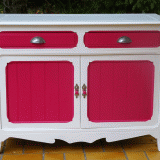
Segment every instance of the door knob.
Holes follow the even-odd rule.
[[[87,95],[86,90],[87,88],[85,84],[84,83],[82,87],[83,91],[82,96],[85,98]]]
[[[79,95],[79,87],[77,83],[75,86],[75,95],[77,99]]]
[[[30,42],[30,43],[37,44],[41,44],[45,43],[45,40],[41,37],[37,37],[39,36],[32,38]]]

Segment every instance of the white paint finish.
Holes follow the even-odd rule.
[[[66,56],[60,57],[62,56],[42,57],[44,56],[39,57],[35,57],[31,56],[30,57],[24,56],[14,56],[16,57],[8,56],[5,57],[1,57],[0,66],[0,76],[1,82],[0,80],[1,96],[1,108],[2,116],[1,114],[2,122],[2,129],[7,128],[23,128],[23,127],[27,128],[31,128],[48,129],[46,128],[55,129],[76,128],[80,128],[80,97],[76,98],[74,95],[74,116],[72,121],[67,123],[17,123],[13,123],[9,122],[7,117],[6,94],[6,77],[5,70],[7,63],[11,62],[12,61],[57,61],[66,60],[72,62],[72,63],[74,67],[74,87],[76,84],[80,85],[80,58],[79,56],[75,57],[69,56],[68,57]]]
[[[116,24],[160,24],[160,21],[157,14],[153,13],[147,14],[141,13],[143,14],[5,14],[4,16],[0,17],[0,25],[86,25],[113,24],[111,25]]]
[[[159,102],[158,100],[159,96],[158,92],[159,94],[159,66],[160,56],[156,55],[135,55],[137,56],[129,55],[131,56],[121,55],[115,56],[111,55],[113,56],[88,56],[86,57],[82,56],[81,59],[81,86],[84,84],[88,85],[87,84],[87,69],[90,61],[91,62],[97,60],[139,60],[147,60],[152,61],[155,67],[154,88],[154,94],[153,111],[153,115],[151,119],[145,122],[105,122],[95,123],[88,120],[87,113],[87,98],[81,98],[81,127],[84,128],[98,128],[102,127],[107,128],[115,128],[128,127],[135,126],[133,127],[139,126],[143,127],[148,126],[152,126],[158,124],[159,110]]]
[[[85,47],[83,40],[84,38],[85,32],[94,31],[128,31],[132,30],[132,31],[136,30],[147,31],[155,30],[156,31],[160,30],[160,26],[159,28],[153,25],[148,26],[148,25],[129,26],[125,25],[126,26],[108,26],[104,25],[94,26],[64,26],[60,25],[62,26],[52,26],[54,27],[48,26],[23,26],[25,27],[19,26],[8,26],[4,27],[0,26],[0,31],[51,31],[72,31],[77,33],[78,37],[78,43],[76,47],[75,48],[61,49],[10,49],[4,49],[0,48],[0,55],[59,55],[107,55],[112,54],[116,55],[121,54],[152,54],[160,54],[160,47],[152,48],[91,48]]]
[[[51,131],[41,130],[38,132],[30,131],[32,132],[14,131],[16,132],[10,131],[5,131],[1,130],[0,133],[1,134],[0,141],[3,141],[8,138],[11,137],[23,139],[36,141],[50,143],[54,143],[56,138],[57,139],[63,140],[69,143],[80,142],[86,142],[91,143],[97,140],[105,137],[107,142],[111,142],[126,139],[141,136],[146,135],[150,135],[156,138],[160,137],[159,136],[157,130],[157,128],[154,129],[150,130],[138,130],[140,131],[134,130],[129,130],[124,132],[122,131],[117,132],[111,131],[93,132],[91,128],[90,131],[87,132],[83,130],[79,131],[69,131],[69,130],[61,132],[62,133],[54,133],[54,131]]]

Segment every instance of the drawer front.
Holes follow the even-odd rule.
[[[0,34],[0,47],[3,48],[34,48],[38,49],[43,48],[71,48],[76,47],[76,46],[78,42],[78,38],[77,34],[71,31],[2,31]],[[33,43],[29,42],[35,37],[40,37],[44,39],[45,43]]]
[[[160,42],[159,37],[159,31],[90,31],[86,33],[84,37],[84,43],[86,47],[91,48],[138,48],[143,47],[147,48],[154,47],[159,47]],[[122,40],[125,35],[127,37],[132,41],[129,43],[122,43],[122,41],[121,40],[121,43],[116,42],[121,39]]]

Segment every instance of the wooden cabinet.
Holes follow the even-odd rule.
[[[87,142],[91,143],[105,137],[107,142],[111,142],[150,134],[157,139],[158,149],[160,152],[160,111],[159,107],[160,91],[160,33],[160,20],[159,15],[153,14],[117,14],[55,15],[14,15],[9,14],[1,16],[0,27],[0,94],[1,98],[0,105],[0,142],[12,137],[42,142],[53,143],[58,139],[71,143],[78,142]]]

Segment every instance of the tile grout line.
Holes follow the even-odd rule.
[[[5,148],[6,144],[6,140],[5,139],[3,149],[1,155],[0,160],[4,159],[3,158]]]
[[[86,153],[85,154],[85,149],[83,147],[83,151],[85,160],[87,160]]]
[[[144,150],[145,157],[146,155],[147,160],[149,160],[149,158]]]
[[[121,146],[123,150],[123,154],[124,153],[127,160],[129,160],[125,151],[122,145]]]
[[[105,150],[102,146],[103,152],[105,152]]]
[[[104,152],[105,152],[105,148],[103,146],[102,140],[100,140],[103,151]]]
[[[25,149],[24,145],[25,147],[25,143],[24,141],[23,146],[22,154],[24,154]]]
[[[66,157],[64,152],[63,155],[64,160],[66,160]]]
[[[44,160],[45,156],[45,148],[43,143],[43,151],[42,156],[42,160]]]

